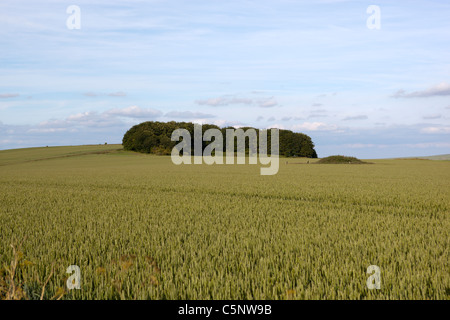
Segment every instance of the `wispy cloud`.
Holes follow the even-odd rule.
[[[95,129],[113,127],[123,124],[121,123],[123,122],[115,117],[111,116],[106,113],[99,113],[90,111],[88,112],[79,113],[71,115],[64,119],[53,119],[41,122],[36,126],[30,129],[29,132],[60,132],[69,130],[88,129]]]
[[[134,118],[148,118],[153,119],[162,115],[162,112],[158,110],[150,108],[141,108],[137,106],[130,106],[125,108],[119,109],[115,108],[107,111],[106,114],[125,117]]]
[[[215,115],[205,113],[188,111],[173,111],[166,113],[164,116],[168,118],[191,119],[194,118],[207,118],[207,119],[216,117],[215,116]]]
[[[257,101],[258,106],[264,108],[269,108],[274,107],[278,105],[278,103],[275,99],[274,97],[269,97],[271,98],[268,98]]]
[[[325,94],[320,94],[316,96],[319,98],[323,98],[329,96],[335,96],[339,93],[336,92],[335,92],[328,94],[328,95],[324,93]]]
[[[421,129],[420,131],[421,133],[430,134],[449,134],[450,132],[450,126],[432,126],[430,127],[426,127]]]
[[[367,144],[363,143],[345,144],[344,146],[348,148],[355,149],[379,148],[399,147],[416,148],[448,148],[450,147],[450,143],[434,142],[427,142],[427,143],[401,144],[392,144],[394,145],[386,144]]]
[[[101,113],[93,111],[89,111],[73,114],[63,119],[52,119],[40,122],[37,126],[35,126],[28,130],[30,132],[60,132],[85,128],[97,129],[99,128],[118,127],[122,127],[126,125],[124,121],[120,118],[127,118],[132,120],[141,119],[152,120],[157,118],[162,115],[161,111],[149,108],[141,108],[137,106],[131,106],[126,108],[121,108],[111,109]]]
[[[320,113],[313,113],[309,115],[308,118],[308,119],[313,118],[323,118],[328,117],[328,115]]]
[[[120,91],[116,92],[113,92],[108,94],[108,96],[117,97],[124,97],[128,95],[124,92]]]
[[[65,132],[71,130],[68,128],[32,128],[27,131],[27,132],[32,133],[50,133]]]
[[[321,118],[328,117],[327,112],[327,110],[323,109],[318,109],[316,110],[312,110],[312,112],[308,117],[308,119],[313,118]]]
[[[442,142],[429,142],[427,143],[423,143],[409,144],[405,144],[405,146],[412,148],[450,148],[450,143]]]
[[[368,116],[366,115],[357,115],[355,116],[349,116],[342,119],[344,121],[360,120],[364,120],[368,119]]]
[[[422,117],[425,120],[439,119],[443,117],[442,116],[441,114],[436,114],[432,115],[426,115]]]
[[[102,96],[106,95],[112,97],[124,97],[128,95],[126,93],[121,91],[108,93],[108,94],[94,92],[90,91],[91,92],[86,92],[82,95],[89,97],[95,97]]]
[[[195,102],[199,105],[205,105],[215,107],[241,104],[248,105],[256,105],[262,108],[269,108],[274,107],[278,105],[278,103],[274,97],[270,97],[257,99],[253,99],[244,97],[240,97],[231,95],[226,95],[219,97],[206,99],[204,100],[196,100]]]
[[[20,94],[14,93],[6,93],[4,94],[0,94],[0,98],[3,99],[12,98],[20,96]]]
[[[204,100],[200,100],[194,101],[199,105],[204,105],[216,107],[219,106],[226,106],[234,104],[244,104],[249,105],[253,103],[253,99],[235,97],[233,96],[223,96],[215,98],[211,98]]]
[[[445,96],[450,95],[450,84],[444,82],[437,85],[433,86],[428,89],[424,90],[411,92],[409,93],[402,89],[393,94],[391,97],[396,98],[419,98],[424,97],[441,96]]]
[[[328,124],[321,122],[304,122],[304,123],[296,125],[293,126],[292,129],[298,131],[303,131],[301,130],[310,131],[333,131],[338,129],[337,125],[332,124]]]

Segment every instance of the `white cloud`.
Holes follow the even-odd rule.
[[[12,98],[20,96],[20,94],[14,93],[7,93],[3,94],[0,94],[0,97],[1,99]]]
[[[225,106],[237,104],[252,105],[256,104],[258,106],[262,108],[270,108],[278,105],[278,103],[274,97],[269,97],[257,99],[256,100],[248,98],[243,97],[239,97],[235,95],[227,95],[219,97],[206,99],[207,100],[196,100],[195,102],[199,105],[205,105],[215,107],[221,106]]]
[[[296,125],[294,125],[291,129],[296,130],[316,131],[331,131],[336,130],[339,128],[335,125],[328,124],[321,122],[304,122],[304,123]]]
[[[97,129],[123,127],[128,124],[119,118],[122,117],[133,119],[138,119],[140,118],[153,119],[163,114],[157,110],[149,108],[140,108],[136,106],[130,106],[130,107],[119,109],[111,109],[102,113],[98,113],[94,111],[89,111],[70,115],[64,119],[52,119],[39,123],[36,127],[32,127],[28,132],[62,132],[68,130],[68,128],[87,128]]]
[[[450,148],[450,143],[442,142],[428,142],[430,143],[425,143],[409,144],[405,144],[405,146],[413,148]]]
[[[96,115],[96,113],[94,112],[85,112],[84,113],[80,113],[73,115],[71,115],[65,119],[68,121],[83,121],[91,119],[92,117]]]
[[[220,97],[207,99],[205,100],[197,100],[196,103],[200,105],[206,105],[215,107],[218,106],[225,106],[233,104],[244,104],[249,105],[253,103],[253,99],[234,97],[236,96],[222,96]]]
[[[165,114],[164,117],[173,118],[179,118],[183,119],[192,118],[214,118],[215,116],[211,114],[201,113],[201,112],[181,111],[172,111]]]
[[[70,130],[67,128],[32,128],[27,131],[30,133],[51,133],[60,132],[64,132]]]
[[[445,96],[450,95],[450,84],[444,82],[437,85],[433,86],[428,89],[419,91],[415,91],[410,93],[408,93],[404,90],[399,90],[390,97],[399,98],[409,98],[424,97],[441,96]]]
[[[438,119],[442,118],[442,115],[438,114],[433,114],[435,115],[428,115],[421,117],[426,120]]]
[[[393,145],[385,144],[368,144],[360,143],[348,144],[342,145],[345,147],[354,149],[371,148],[382,148],[395,147],[400,148],[398,147],[419,148],[448,148],[450,147],[450,143],[440,142],[427,142],[425,143],[403,144],[391,144]]]
[[[128,95],[124,92],[122,91],[118,91],[116,92],[112,92],[107,94],[107,96],[116,97],[124,97]],[[100,93],[89,91],[91,92],[86,92],[85,91],[84,96],[91,97],[96,97],[105,95],[104,93]]]
[[[269,98],[263,99],[259,101],[258,102],[259,107],[265,108],[269,108],[274,107],[278,105],[278,102],[273,98],[275,97],[271,97]]]
[[[420,131],[421,133],[432,134],[446,134],[450,133],[450,126],[435,126],[433,127],[426,127],[421,129]]]
[[[45,132],[44,128],[45,129],[54,129],[53,133],[58,129],[63,129],[71,127],[82,127],[99,128],[112,127],[117,126],[122,124],[122,122],[114,116],[112,116],[107,113],[100,113],[90,111],[88,112],[81,113],[70,115],[64,119],[53,119],[42,122],[38,125],[36,132]],[[53,132],[49,130],[48,132]]]
[[[130,107],[119,109],[118,108],[112,109],[107,111],[106,114],[111,115],[126,117],[133,118],[148,118],[152,119],[158,117],[162,115],[161,111],[150,108],[141,108],[137,106],[128,106]]]
[[[368,119],[368,116],[366,115],[358,115],[356,116],[349,116],[343,119],[343,121],[356,120],[363,120]]]
[[[109,93],[108,96],[119,97],[123,97],[127,95],[125,92],[120,91],[118,92]]]
[[[320,114],[311,114],[308,116],[308,120],[310,118],[321,118],[328,117],[328,115],[322,114],[318,113]]]

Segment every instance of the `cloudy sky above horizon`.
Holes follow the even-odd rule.
[[[133,125],[145,121],[183,121],[263,128],[283,128],[310,135],[320,157],[339,154],[370,158],[450,154],[450,1],[429,1],[275,0],[231,0],[73,1],[40,1],[2,0],[0,4],[0,149],[45,146],[109,143],[120,143],[124,133]],[[72,4],[81,9],[81,29],[67,29],[66,22],[70,15],[66,10]],[[381,29],[368,29],[366,20],[372,15],[366,11],[370,5],[378,5],[381,11]]]

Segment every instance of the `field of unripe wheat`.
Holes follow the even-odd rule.
[[[174,165],[169,157],[124,152],[119,145],[95,146],[40,148],[0,151],[0,296],[4,298],[14,289],[16,298],[42,299],[448,299],[450,292],[449,258],[450,204],[450,161],[412,160],[371,160],[372,164],[354,165],[308,164],[306,159],[281,159],[278,175],[260,176],[260,165]],[[367,289],[367,269],[371,264],[380,267],[381,288],[372,290]],[[80,289],[68,290],[66,269],[73,264],[80,269]]]

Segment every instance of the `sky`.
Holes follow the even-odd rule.
[[[146,121],[186,121],[226,126],[286,129],[307,134],[311,137],[319,157],[340,154],[367,159],[448,154],[450,149],[450,2],[446,0],[413,1],[289,0],[236,0],[66,1],[40,1],[0,0],[0,149],[46,146],[121,143],[123,135],[131,126]],[[71,9],[72,4],[79,8],[79,15]],[[374,4],[380,11],[371,9]]]

